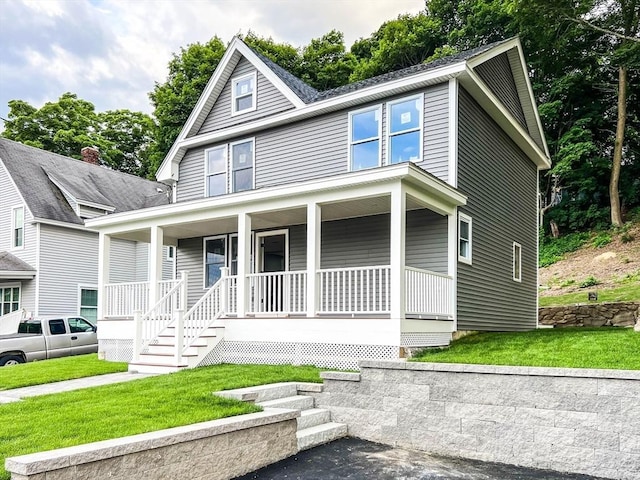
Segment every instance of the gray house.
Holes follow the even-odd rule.
[[[0,137],[0,331],[10,330],[22,314],[43,315],[78,314],[97,321],[98,290],[98,233],[85,227],[85,220],[103,215],[169,204],[169,189],[166,185],[108,169],[85,161],[76,160],[9,140]],[[148,244],[116,239],[110,262],[113,282],[129,282],[148,281]],[[164,261],[160,279],[173,279],[172,261]],[[95,149],[83,149],[83,157],[95,159]]]
[[[158,180],[172,185],[175,203],[91,219],[87,225],[100,232],[99,315],[102,351],[107,358],[120,359],[133,350],[132,369],[154,371],[223,362],[310,363],[330,367],[355,368],[359,358],[399,358],[411,347],[447,345],[456,330],[527,330],[537,325],[537,172],[551,166],[519,39],[510,39],[328,91],[316,91],[236,38],[232,41],[179,136],[157,173]],[[135,287],[118,286],[109,262],[118,240],[149,241],[151,264],[160,262],[162,245],[176,245],[179,277],[171,290],[162,295],[158,267],[150,278],[146,311],[137,302]]]

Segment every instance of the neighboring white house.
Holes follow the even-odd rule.
[[[98,233],[84,226],[85,220],[103,215],[169,204],[170,188],[163,184],[115,171],[93,164],[55,154],[0,137],[0,332],[7,333],[11,328],[5,315],[21,310],[32,316],[80,314],[95,322],[97,318],[98,292]],[[116,282],[148,281],[148,245],[125,240],[119,240],[114,243],[114,254],[111,260],[112,279]],[[174,278],[174,261],[163,263],[164,269],[159,278]],[[95,158],[95,149],[83,149],[86,158]],[[14,314],[12,324],[18,317]]]
[[[232,41],[181,132],[158,171],[157,179],[173,186],[175,203],[100,217],[86,223],[100,233],[99,324],[100,349],[107,359],[124,360],[122,352],[133,350],[132,370],[169,370],[219,362],[312,363],[323,366],[356,368],[359,358],[395,359],[412,347],[447,345],[456,330],[523,330],[537,327],[537,191],[539,170],[549,168],[550,162],[519,39],[514,38],[321,93],[315,90],[236,38]],[[112,266],[118,240],[149,241],[152,274],[141,298],[138,284],[122,285]],[[181,276],[163,296],[159,266],[165,245],[176,245],[177,271]]]

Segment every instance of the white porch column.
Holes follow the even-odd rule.
[[[458,253],[457,215],[457,211],[452,214],[448,215],[448,275],[452,277],[453,283],[451,290],[451,297],[449,300],[453,315],[453,331],[457,331],[457,275]]]
[[[321,206],[313,202],[307,203],[307,247],[306,251],[307,263],[307,316],[311,317],[315,316],[318,309],[319,298],[318,271],[320,267],[321,251]]]
[[[247,275],[249,275],[250,271],[251,235],[251,218],[249,214],[241,212],[238,216],[238,254],[237,291],[237,317],[241,318],[246,316],[247,306],[250,293],[248,287]]]
[[[150,230],[151,241],[149,251],[149,310],[153,307],[159,299],[159,287],[158,283],[162,280],[163,244],[163,229],[158,226],[153,226]]]
[[[110,260],[111,236],[105,234],[100,231],[99,236],[98,271],[98,293],[97,316],[98,320],[104,319],[104,316],[107,311],[107,303],[106,286],[109,282],[110,276]]]
[[[401,321],[404,317],[406,309],[405,264],[406,213],[406,196],[402,184],[394,185],[391,195],[390,230],[390,264],[391,268],[390,277],[390,295],[391,319],[398,322],[398,334],[400,334]]]

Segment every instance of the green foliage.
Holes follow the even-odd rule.
[[[320,382],[318,369],[310,366],[270,365],[216,365],[138,380],[124,383],[31,398],[18,402],[0,406],[0,461],[2,466],[7,457],[66,447],[212,420],[220,418],[259,411],[260,407],[252,404],[215,396],[212,392],[229,389],[287,381]],[[9,474],[0,467],[0,479],[9,480]],[[20,366],[10,367],[14,373],[20,371]]]
[[[539,251],[539,267],[545,267],[551,265],[562,259],[566,253],[569,253],[577,250],[587,242],[590,236],[589,233],[583,232],[566,235],[558,238],[547,238],[543,237],[540,242]]]
[[[321,91],[347,84],[356,64],[356,60],[353,54],[346,52],[343,33],[333,30],[317,39],[312,39],[310,43],[302,49],[299,70],[301,79],[313,87]]]
[[[601,282],[594,277],[592,276],[587,277],[584,281],[580,283],[579,287],[582,288],[587,288],[593,286],[599,285]]]
[[[39,109],[34,108],[26,102],[19,100],[13,100],[9,102],[10,109],[2,136],[32,146],[77,159],[81,158],[81,149],[87,146],[95,146],[99,148],[101,162],[111,168],[136,175],[145,176],[149,174],[149,151],[154,143],[153,132],[155,126],[151,118],[146,114],[124,110],[96,112],[93,104],[78,98],[75,94],[65,93],[55,102],[49,102]]]
[[[522,332],[483,333],[467,336],[453,342],[449,348],[441,350],[424,350],[413,361],[457,363],[575,368],[619,369],[640,370],[640,357],[637,353],[638,343],[637,334],[631,329],[605,327],[593,328],[578,327],[559,329],[545,329]]]
[[[636,276],[629,280],[622,280],[619,286],[606,289],[598,289],[598,302],[608,302],[637,301],[640,297],[640,277]],[[588,293],[583,290],[566,294],[555,296],[541,296],[539,299],[539,306],[544,306],[567,305],[579,303],[584,303],[588,301]]]
[[[599,232],[592,240],[592,245],[596,248],[601,248],[611,243],[612,239],[611,234],[607,232]]]

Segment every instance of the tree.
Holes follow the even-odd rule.
[[[149,174],[149,169],[147,152],[153,140],[153,122],[149,116],[139,112],[121,110],[96,113],[92,103],[78,98],[75,94],[65,93],[55,102],[49,102],[38,109],[21,100],[13,100],[9,102],[10,111],[1,136],[32,146],[77,159],[81,159],[81,149],[87,146],[96,146],[100,151],[101,162],[108,167],[128,173],[144,176]]]
[[[349,82],[349,78],[356,64],[356,59],[352,54],[347,52],[344,43],[344,36],[340,31],[333,30],[317,39],[312,39],[310,43],[302,49],[299,77],[308,84],[321,91],[344,85]]]

